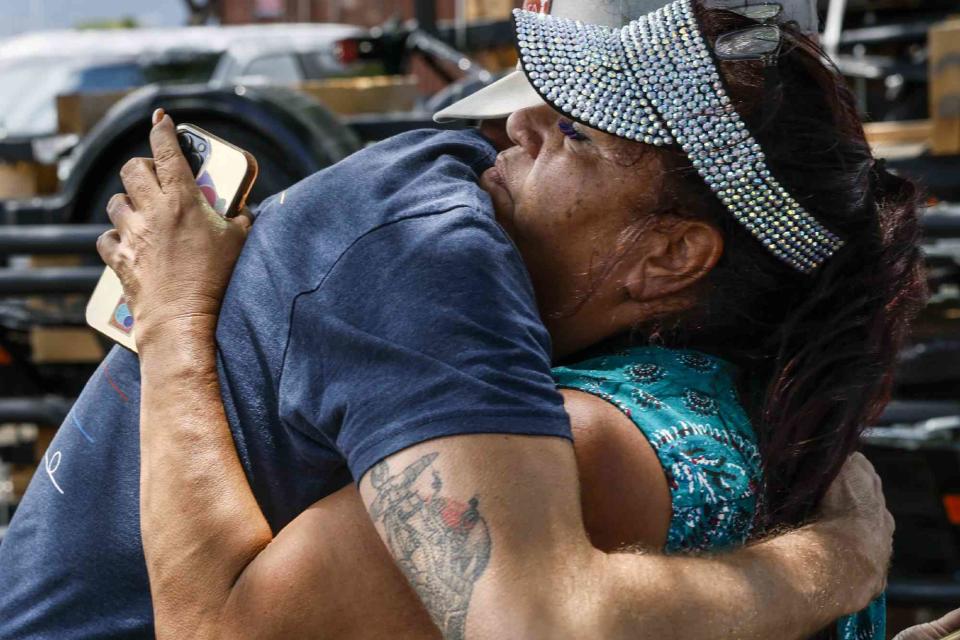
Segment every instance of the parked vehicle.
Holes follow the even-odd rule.
[[[57,95],[129,90],[152,83],[205,84],[220,86],[268,77],[275,84],[295,84],[305,80],[350,75],[356,65],[343,60],[341,53],[349,49],[343,42],[366,35],[366,30],[355,26],[332,24],[299,24],[157,29],[60,31],[30,33],[0,43],[0,137],[17,138],[52,135],[57,132]]]
[[[426,110],[343,120],[298,88],[315,81],[403,72],[412,56],[419,56],[449,81],[464,79],[472,89],[492,80],[493,76],[436,37],[415,28],[373,29],[331,24],[302,24],[31,34],[0,45],[0,134],[0,159],[39,159],[46,163],[57,162],[61,184],[58,193],[40,198],[0,201],[0,219],[13,224],[105,221],[104,204],[119,188],[118,170],[128,158],[145,154],[149,114],[160,105],[180,121],[190,121],[251,151],[259,160],[261,173],[251,197],[254,203],[357,149],[362,142],[432,123]],[[84,136],[58,135],[56,97],[65,93],[116,94],[130,90]],[[480,41],[510,41],[509,24],[485,25],[479,32]]]

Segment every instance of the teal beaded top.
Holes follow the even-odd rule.
[[[558,387],[587,392],[611,403],[632,420],[651,445],[663,467],[671,494],[672,514],[664,553],[675,553],[719,550],[747,543],[753,531],[762,479],[761,459],[756,437],[737,395],[735,383],[736,368],[725,360],[695,351],[648,347],[633,347],[615,354],[603,355],[574,364],[554,368],[553,374]],[[885,636],[885,602],[882,596],[861,613],[841,619],[836,625],[840,640],[882,640]]]

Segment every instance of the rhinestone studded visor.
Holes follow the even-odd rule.
[[[684,150],[691,163],[728,210],[775,256],[803,273],[812,273],[844,244],[810,214],[772,177],[763,152],[732,105],[694,15],[692,0],[678,0],[630,23],[618,30],[520,10],[513,11],[522,67],[534,88],[553,108],[578,121],[613,135],[658,146],[677,144]]]

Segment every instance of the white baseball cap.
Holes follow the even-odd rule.
[[[432,118],[439,123],[462,119],[475,120],[503,118],[518,110],[545,104],[538,93],[530,84],[525,74],[519,68],[503,78],[437,112]],[[591,24],[619,28],[641,16],[668,4],[670,0],[525,0],[523,9]],[[813,34],[817,33],[819,22],[815,0],[707,0],[707,7],[721,9],[734,9],[756,5],[778,4],[783,8],[779,19],[784,22],[795,22],[803,32]]]

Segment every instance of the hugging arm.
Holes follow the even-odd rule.
[[[573,447],[562,438],[503,435],[458,435],[404,448],[373,465],[363,477],[360,494],[388,552],[446,637],[728,637],[735,638],[802,637],[837,617],[861,609],[880,588],[889,530],[876,491],[840,485],[833,501],[844,502],[845,488],[873,500],[843,517],[829,512],[821,522],[725,556],[693,558],[598,552],[584,533]],[[274,538],[246,481],[232,441],[220,397],[213,338],[218,302],[228,276],[217,271],[240,235],[233,225],[211,217],[195,195],[189,172],[176,145],[172,124],[167,118],[150,134],[157,165],[134,163],[123,171],[130,201],[112,202],[111,217],[121,231],[101,241],[101,254],[118,272],[133,303],[141,355],[141,521],[158,637],[263,637],[237,621],[259,603],[288,602],[306,587],[291,573],[316,577],[310,600],[299,605],[315,611],[329,594],[331,603],[360,570],[336,560],[343,536],[310,534],[330,524],[320,502]],[[333,606],[290,618],[324,626],[336,629],[338,612]],[[309,572],[297,566],[306,539],[316,548]],[[397,571],[382,574],[392,588],[405,589]],[[318,628],[287,629],[286,637]],[[451,340],[463,336],[452,333],[430,337]],[[478,277],[497,266],[480,264]],[[861,470],[848,478],[870,479]]]
[[[572,446],[559,438],[465,435],[426,443],[392,456],[371,469],[361,484],[363,497],[391,555],[378,545],[351,487],[315,505],[273,538],[245,480],[222,413],[211,347],[209,361],[190,345],[212,340],[198,327],[158,341],[143,350],[142,421],[142,522],[158,637],[288,637],[323,629],[332,637],[422,637],[429,624],[398,571],[384,561],[392,556],[447,638],[557,637],[662,638],[801,638],[839,616],[858,609],[872,596],[870,564],[853,553],[869,530],[867,513],[851,519],[834,516],[783,536],[725,555],[697,558],[596,552],[583,531]],[[176,353],[194,354],[179,367]],[[845,584],[860,575],[863,585]]]
[[[601,553],[591,546],[583,530],[572,447],[561,439],[491,435],[463,436],[426,443],[393,456],[372,468],[361,484],[362,496],[390,554],[378,543],[352,486],[317,504],[273,538],[245,480],[222,414],[214,369],[203,382],[194,364],[181,369],[149,348],[144,350],[142,523],[158,637],[239,638],[293,637],[323,630],[331,637],[424,638],[436,633],[414,598],[415,592],[447,638],[560,637],[651,638],[802,638],[843,614],[860,609],[876,591],[866,586],[880,574],[854,552],[870,529],[868,511],[854,518],[832,517],[777,538],[726,555],[695,557]],[[163,354],[189,350],[182,340],[154,343]],[[413,587],[412,591],[389,561],[391,556]]]
[[[909,628],[903,631],[896,636],[894,640],[947,640],[949,635],[951,640],[954,640],[955,636],[949,634],[960,632],[960,609],[957,609],[934,621]]]
[[[576,470],[571,445],[561,440],[492,436],[465,436],[415,446],[382,462],[368,473],[361,485],[362,496],[389,550],[447,638],[555,637],[652,638],[804,638],[840,615],[836,600],[844,570],[844,581],[862,579],[857,597],[862,607],[879,588],[875,567],[837,553],[837,541],[848,551],[857,544],[827,520],[726,555],[690,557],[597,552],[588,542],[581,522]],[[461,515],[451,522],[442,517],[451,506]],[[858,457],[851,464],[868,464]],[[834,494],[850,488],[837,486]]]

